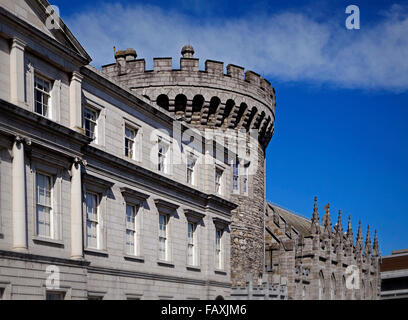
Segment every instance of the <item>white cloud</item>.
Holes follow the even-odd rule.
[[[316,84],[326,84],[349,88],[399,91],[408,91],[408,16],[406,8],[398,5],[391,6],[387,11],[382,12],[382,19],[370,25],[361,24],[361,29],[351,31],[346,29],[343,21],[322,21],[305,13],[296,11],[280,12],[270,16],[262,15],[244,17],[226,20],[214,19],[199,21],[175,12],[167,12],[157,7],[145,5],[132,5],[128,6],[103,4],[91,11],[79,13],[66,20],[68,25],[93,58],[93,64],[98,66],[113,62],[113,45],[120,49],[131,47],[136,49],[139,58],[145,58],[148,66],[152,66],[152,58],[162,56],[174,56],[173,66],[177,65],[181,47],[189,42],[193,45],[202,65],[205,59],[213,59],[240,65],[261,74],[273,82],[276,79],[280,81],[305,81]]]

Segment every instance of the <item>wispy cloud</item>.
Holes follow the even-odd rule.
[[[126,6],[120,5],[103,4],[87,12],[82,12],[68,18],[66,22],[94,59],[94,64],[98,66],[113,62],[113,46],[120,48],[135,47],[139,57],[144,57],[150,66],[153,57],[164,56],[172,56],[179,59],[181,47],[189,41],[194,47],[198,58],[203,59],[214,59],[230,63],[237,64],[260,73],[272,81],[304,81],[316,84],[327,84],[347,88],[386,90],[399,92],[408,91],[408,9],[397,4],[382,12],[382,19],[370,25],[362,25],[360,30],[349,31],[337,21],[319,19],[303,12],[291,11],[277,13],[273,15],[254,15],[227,20],[209,19],[202,21],[174,12],[165,11],[157,7],[139,4]]]

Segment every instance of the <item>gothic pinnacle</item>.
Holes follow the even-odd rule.
[[[314,206],[312,220],[313,223],[319,223],[319,218],[317,204],[317,198],[315,195],[314,200]]]
[[[359,221],[359,225],[357,234],[356,245],[356,250],[357,248],[358,252],[361,252],[362,251],[363,241],[362,233],[361,228],[361,221]]]
[[[319,218],[317,204],[317,198],[315,195],[314,202],[314,206],[312,219],[311,226],[311,233],[314,234],[318,234],[320,233]]]
[[[338,234],[342,236],[343,232],[341,217],[341,211],[339,208],[338,219],[337,226]]]
[[[367,257],[370,256],[371,252],[371,241],[370,237],[369,224],[367,227],[367,233],[365,243],[365,254]]]
[[[329,203],[324,207],[325,213],[322,219],[322,225],[323,223],[325,233],[330,234],[332,230],[332,225],[330,215],[330,207]]]
[[[377,234],[377,230],[375,230],[374,242],[373,247],[373,256],[378,257],[379,255],[379,247]]]
[[[349,215],[348,221],[348,225],[347,234],[348,241],[352,246],[353,244],[353,234],[351,222],[351,216]]]

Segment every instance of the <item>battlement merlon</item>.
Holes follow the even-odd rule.
[[[153,70],[147,70],[145,59],[136,59],[136,51],[132,49],[117,51],[115,55],[116,63],[114,63],[102,66],[102,72],[114,78],[125,75],[132,76],[138,76],[138,78],[143,74],[170,72],[175,75],[172,77],[177,77],[177,73],[207,73],[210,77],[214,77],[218,84],[222,77],[229,77],[225,80],[230,82],[234,80],[239,81],[246,82],[260,89],[269,95],[270,100],[275,104],[275,91],[268,80],[264,79],[258,74],[250,70],[245,71],[243,67],[230,64],[226,66],[226,73],[224,73],[224,63],[219,61],[209,60],[205,60],[205,70],[199,70],[199,58],[188,58],[184,57],[180,58],[180,69],[173,69],[172,57],[163,57],[153,58]]]

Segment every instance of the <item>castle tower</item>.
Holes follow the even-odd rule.
[[[264,271],[264,226],[265,204],[265,151],[274,131],[275,109],[275,91],[268,81],[252,71],[245,71],[242,67],[228,64],[224,75],[224,62],[205,60],[205,70],[199,70],[199,59],[194,58],[194,48],[189,44],[181,49],[180,69],[172,69],[172,58],[154,58],[154,70],[145,70],[145,59],[136,59],[136,52],[131,49],[115,52],[116,63],[101,67],[104,73],[121,84],[144,97],[177,120],[203,132],[210,130],[218,133],[227,145],[228,153],[227,157],[236,178],[241,182],[235,191],[235,180],[230,182],[234,184],[234,192],[229,198],[239,206],[232,212],[231,223],[231,276],[233,285],[244,284],[250,280],[257,281]],[[244,156],[238,151],[232,157],[228,152],[246,145]],[[234,144],[232,136],[239,136],[241,140]],[[243,185],[241,179],[247,179]]]

